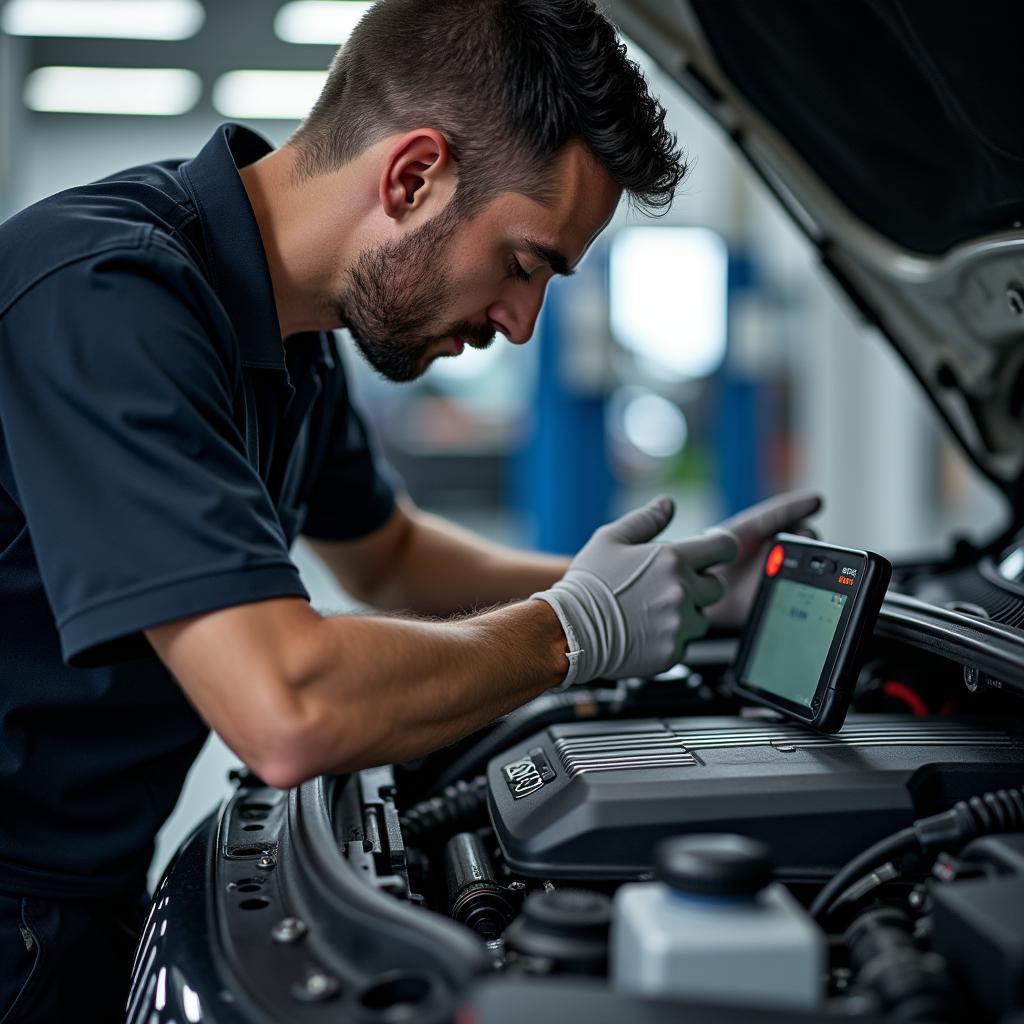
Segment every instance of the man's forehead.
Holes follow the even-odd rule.
[[[510,202],[507,209],[512,227],[512,242],[528,254],[550,265],[556,274],[570,274],[592,242],[608,223],[617,207],[621,192],[604,169],[594,161],[581,162],[572,165],[571,172],[556,176],[549,201],[544,203],[519,194],[509,196]]]
[[[558,223],[557,234],[561,242],[560,248],[568,257],[571,266],[580,259],[592,242],[608,223],[614,213],[621,196],[621,190],[603,166],[582,143],[570,143],[565,149],[556,165],[558,172],[555,182],[553,212]]]
[[[581,144],[570,143],[560,153],[553,166],[549,187],[548,208],[555,219],[567,223],[616,205],[621,194],[621,190],[601,163]]]

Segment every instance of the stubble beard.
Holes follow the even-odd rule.
[[[439,330],[445,311],[450,307],[453,290],[450,274],[445,267],[459,218],[446,211],[403,239],[383,243],[361,253],[348,273],[344,292],[331,303],[334,313],[348,328],[365,359],[382,376],[394,382],[409,382],[422,374],[429,365],[428,353],[444,338],[462,338],[476,348],[485,349],[495,340],[492,329],[461,321]]]

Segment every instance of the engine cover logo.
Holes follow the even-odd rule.
[[[502,773],[515,800],[521,799],[538,790],[554,778],[555,774],[542,748],[538,747],[533,749],[524,757],[503,766]]]

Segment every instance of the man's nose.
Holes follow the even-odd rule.
[[[514,301],[500,301],[491,305],[487,311],[488,318],[497,330],[504,334],[512,344],[520,345],[529,341],[532,336],[543,301],[544,288],[537,292]]]

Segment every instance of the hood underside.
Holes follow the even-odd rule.
[[[725,129],[752,166],[817,247],[827,267],[867,319],[890,339],[924,387],[969,457],[1008,496],[1017,520],[1024,482],[1024,110],[1020,101],[1024,77],[1018,42],[1024,35],[1024,3],[978,0],[969,6],[933,0],[842,0],[612,0],[607,9],[616,22]]]

